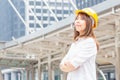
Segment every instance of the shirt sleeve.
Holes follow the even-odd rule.
[[[71,51],[73,43],[72,45],[71,43],[71,45],[68,52],[61,61],[60,63],[60,65],[65,63],[64,62],[68,60],[69,56],[69,52]]]
[[[77,44],[76,47],[77,48],[72,59],[70,61],[71,64],[76,68],[82,65],[85,61],[89,60],[89,58],[95,55],[96,55],[97,51],[95,42],[92,38],[92,40],[87,40],[80,44]]]

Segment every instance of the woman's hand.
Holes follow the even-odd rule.
[[[67,62],[63,62],[65,63],[60,65],[60,69],[65,72],[70,72],[75,70],[76,69],[69,61],[65,61]]]

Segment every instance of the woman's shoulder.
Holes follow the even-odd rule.
[[[78,42],[85,43],[94,43],[95,42],[94,39],[95,38],[89,37],[85,38],[80,38],[79,37]]]
[[[94,42],[94,38],[90,37],[88,37],[88,39],[87,37],[85,41],[88,42]]]

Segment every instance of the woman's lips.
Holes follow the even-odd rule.
[[[82,26],[77,24],[76,24],[75,26]]]

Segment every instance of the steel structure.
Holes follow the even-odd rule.
[[[39,75],[38,76],[38,80],[42,80],[42,75],[44,70],[47,70],[48,72],[48,79],[50,80],[54,80],[53,75],[54,75],[54,71],[55,69],[59,69],[59,65],[60,61],[66,53],[69,47],[72,42],[73,30],[73,28],[71,25],[73,24],[75,15],[71,15],[71,16],[65,19],[47,27],[42,29],[38,32],[33,33],[33,34],[22,37],[13,41],[8,42],[3,44],[1,43],[2,46],[0,50],[0,66],[7,67],[19,67],[26,68],[27,72],[27,80],[31,79],[30,78],[30,71],[33,76],[31,78],[34,80],[34,73],[34,72],[36,68]],[[99,4],[92,7],[99,15],[99,25],[97,29],[95,29],[95,34],[98,36],[96,36],[100,44],[100,49],[97,56],[97,60],[96,61],[99,66],[106,65],[113,65],[115,68],[116,76],[116,80],[120,80],[120,1],[118,0],[107,0],[102,3]],[[65,73],[61,73],[61,80],[65,80],[63,79],[67,76],[66,75]]]

